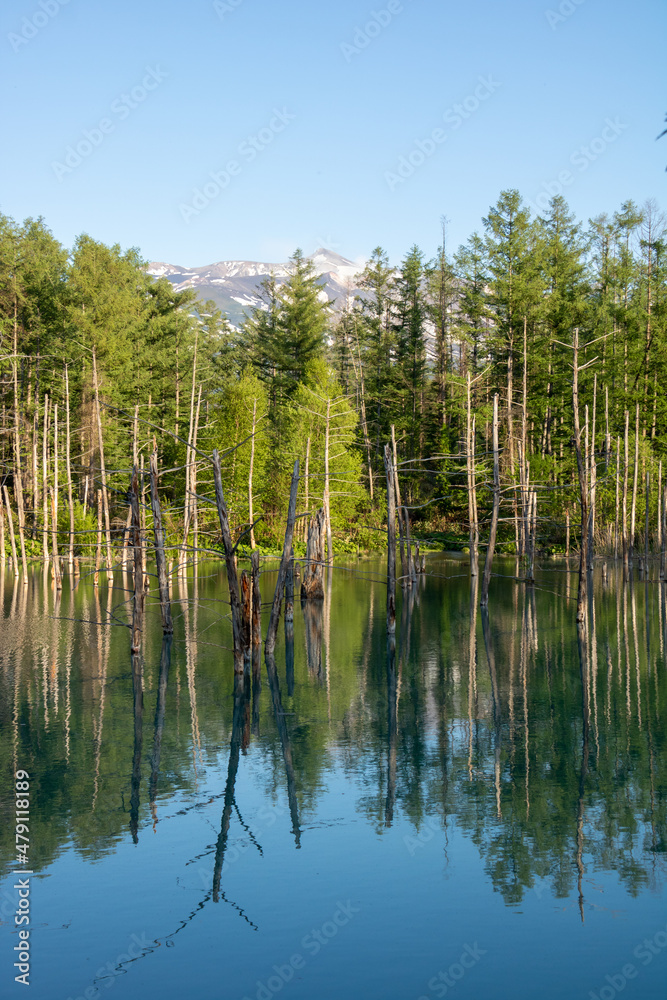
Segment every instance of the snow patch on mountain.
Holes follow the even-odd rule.
[[[269,263],[254,261],[224,260],[199,267],[184,267],[163,262],[151,262],[147,268],[148,273],[157,278],[166,277],[178,292],[189,288],[196,290],[200,299],[212,299],[229,318],[232,324],[237,325],[243,321],[244,312],[249,312],[260,303],[259,290],[260,283],[272,273],[280,285],[290,274],[289,263]],[[338,312],[351,304],[357,291],[355,277],[364,267],[365,261],[352,261],[331,250],[321,247],[307,258],[312,262],[322,288],[320,298],[334,302],[334,310]]]

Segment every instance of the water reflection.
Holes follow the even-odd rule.
[[[5,626],[0,654],[0,730],[6,758],[4,796],[9,795],[12,768],[28,768],[44,795],[34,819],[35,869],[45,868],[70,840],[84,856],[101,856],[125,838],[137,845],[144,831],[170,814],[169,802],[176,794],[195,800],[214,767],[227,772],[209,888],[213,901],[225,898],[226,857],[235,837],[255,837],[236,794],[244,759],[260,761],[267,801],[286,793],[289,818],[284,816],[294,847],[304,847],[332,772],[340,766],[353,793],[357,818],[384,838],[405,822],[417,837],[436,827],[444,844],[451,822],[472,842],[490,881],[509,906],[517,906],[536,885],[544,882],[557,900],[573,895],[581,921],[593,905],[587,888],[592,871],[615,872],[630,896],[664,883],[667,834],[667,748],[663,734],[667,708],[664,677],[666,615],[664,586],[651,578],[624,584],[620,569],[590,576],[588,625],[576,629],[567,574],[550,573],[534,588],[504,580],[486,609],[479,609],[478,580],[459,575],[459,565],[443,562],[431,578],[399,593],[397,640],[386,642],[382,585],[363,578],[372,573],[328,574],[323,600],[298,603],[275,657],[263,663],[259,646],[254,646],[247,676],[234,678],[229,649],[229,624],[220,608],[222,574],[201,564],[194,580],[177,579],[180,612],[173,641],[160,639],[159,614],[148,615],[144,658],[130,657],[127,626],[114,614],[112,589],[94,587],[86,577],[58,592],[39,574],[27,588],[7,574],[0,587]],[[11,829],[0,833],[3,872],[12,865]],[[144,726],[151,751],[142,768]],[[145,720],[144,697],[156,708]]]

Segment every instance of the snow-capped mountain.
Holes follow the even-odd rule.
[[[148,273],[156,277],[166,277],[178,291],[193,287],[201,300],[212,299],[229,318],[232,324],[237,325],[242,321],[244,312],[248,313],[261,302],[258,289],[261,281],[273,273],[279,284],[291,274],[287,263],[268,263],[251,261],[227,260],[201,267],[189,268],[158,262],[151,262],[147,268]],[[312,261],[322,288],[322,296],[334,301],[334,310],[341,311],[350,299],[350,305],[358,289],[353,278],[363,269],[363,262],[353,262],[328,249],[318,248],[308,259]]]

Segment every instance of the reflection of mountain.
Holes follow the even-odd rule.
[[[230,321],[236,325],[242,320],[244,311],[248,312],[260,303],[258,291],[260,283],[272,272],[280,284],[290,274],[288,264],[230,260],[194,268],[188,268],[154,261],[148,265],[148,272],[156,277],[166,277],[177,289],[194,288],[201,300],[212,299],[229,317]],[[362,262],[355,263],[330,250],[320,248],[309,257],[318,275],[323,292],[329,300],[334,300],[336,309],[344,308],[348,295],[355,295],[354,277],[364,267]]]

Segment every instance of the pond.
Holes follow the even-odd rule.
[[[267,1000],[475,998],[664,998],[667,975],[667,789],[665,596],[655,579],[624,584],[614,569],[591,580],[588,629],[578,636],[574,618],[577,576],[555,561],[540,568],[534,589],[517,581],[515,562],[498,562],[487,615],[482,616],[465,561],[437,553],[413,592],[398,595],[396,650],[386,642],[384,566],[379,558],[337,563],[323,604],[296,605],[293,644],[280,625],[274,672],[258,656],[247,680],[234,679],[224,566],[209,562],[173,589],[174,640],[162,643],[158,597],[150,593],[143,658],[132,668],[125,578],[117,572],[111,588],[85,577],[58,596],[40,572],[24,587],[9,574],[0,581],[0,675],[2,996],[21,996],[22,956],[34,997],[44,1000],[105,996],[125,1000],[151,996]],[[15,804],[30,803],[17,853]],[[262,574],[263,599],[271,601],[276,574]],[[26,772],[29,791],[15,792],[16,773]]]

